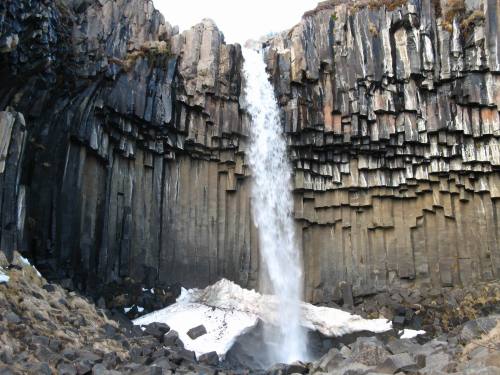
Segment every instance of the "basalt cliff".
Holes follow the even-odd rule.
[[[246,158],[250,123],[245,101],[241,46],[226,44],[222,33],[209,19],[179,34],[147,0],[9,0],[0,2],[0,248],[9,259],[15,249],[29,256],[44,275],[54,280],[70,279],[79,290],[93,291],[128,278],[148,288],[180,283],[186,286],[204,286],[224,276],[246,287],[258,287],[259,257],[257,231],[253,224],[250,196],[251,178]],[[305,266],[305,299],[319,304],[341,299],[344,287],[351,286],[356,297],[393,288],[465,286],[496,279],[500,276],[500,2],[493,0],[323,1],[292,28],[264,42],[266,62],[281,111],[294,173],[295,223]]]

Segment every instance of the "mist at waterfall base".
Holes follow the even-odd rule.
[[[288,162],[286,145],[280,120],[278,107],[262,55],[257,51],[250,49],[244,49],[245,101],[252,119],[251,126],[251,138],[248,161],[252,175],[252,208],[253,218],[259,234],[259,247],[261,263],[261,291],[276,296],[278,303],[276,312],[279,317],[277,326],[263,325],[263,342],[259,349],[265,348],[269,363],[291,363],[295,360],[308,360],[305,329],[301,326],[300,305],[302,294],[302,282],[303,278],[302,261],[296,245],[292,215],[293,201],[291,190],[291,168]]]

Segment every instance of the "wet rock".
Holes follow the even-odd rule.
[[[87,360],[78,360],[73,363],[76,369],[78,375],[84,375],[90,373],[94,365],[95,364],[91,361]]]
[[[205,353],[199,356],[198,361],[200,363],[205,364],[211,366],[218,366],[219,362],[219,358],[218,354],[214,351],[206,353]]]
[[[344,353],[335,348],[332,348],[324,355],[320,359],[315,367],[318,369],[325,371],[328,371],[335,367],[340,362],[344,360],[347,356],[351,354],[351,351],[347,352],[344,349]]]
[[[292,363],[287,366],[287,373],[290,374],[305,374],[309,372],[309,369],[307,365],[306,364],[299,361],[297,361]]]
[[[197,326],[188,330],[187,334],[190,338],[194,340],[199,337],[206,334],[207,332],[207,331],[205,327],[206,326],[201,325]]]
[[[348,360],[342,362],[338,364],[336,368],[328,372],[328,374],[337,375],[364,375],[375,368],[362,364],[363,363],[353,362]]]

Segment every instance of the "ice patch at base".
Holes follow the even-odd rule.
[[[259,320],[275,325],[277,316],[273,307],[278,303],[274,296],[260,294],[252,290],[247,290],[228,280],[223,279],[218,282],[204,289],[197,289],[183,290],[176,303],[172,305],[134,320],[134,325],[146,325],[153,322],[165,323],[178,333],[186,349],[194,351],[197,356],[215,350],[222,360],[237,338],[256,326]],[[388,331],[392,328],[392,323],[384,319],[366,319],[338,309],[316,306],[306,303],[301,303],[301,325],[309,329],[316,330],[326,336],[333,337],[361,331],[370,331],[376,333]],[[188,330],[201,324],[208,330],[206,334],[194,340],[190,339],[187,335]]]

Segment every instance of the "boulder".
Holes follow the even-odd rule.
[[[161,341],[164,336],[170,329],[169,325],[162,323],[154,322],[145,326],[144,332],[156,338],[160,341]]]
[[[386,360],[390,353],[386,349],[383,343],[375,337],[359,337],[351,346],[352,352],[350,358],[351,361],[360,363],[369,366],[376,366],[380,364]]]
[[[77,375],[77,371],[75,366],[71,364],[65,363],[60,363],[57,367],[57,371],[59,375]]]
[[[204,325],[201,325],[194,327],[187,331],[187,335],[192,339],[194,340],[203,335],[207,333],[207,331]]]
[[[418,366],[415,360],[407,353],[401,353],[399,354],[389,355],[384,362],[377,367],[375,371],[386,374],[394,374],[400,371],[406,372],[409,371],[416,372]]]
[[[200,363],[211,366],[218,366],[219,362],[219,358],[218,354],[214,351],[206,353],[205,353],[199,356],[198,359],[198,363]]]
[[[324,371],[328,371],[335,367],[337,364],[345,359],[345,356],[336,348],[332,348],[324,355],[317,361],[316,368]],[[350,349],[349,351],[349,355],[351,353]]]
[[[428,355],[425,359],[425,367],[419,370],[422,375],[432,375],[439,372],[449,372],[453,370],[455,366],[454,362],[449,354],[442,352],[437,353]]]
[[[163,344],[168,347],[182,347],[184,346],[182,342],[179,337],[178,333],[174,330],[171,330],[163,336]]]

